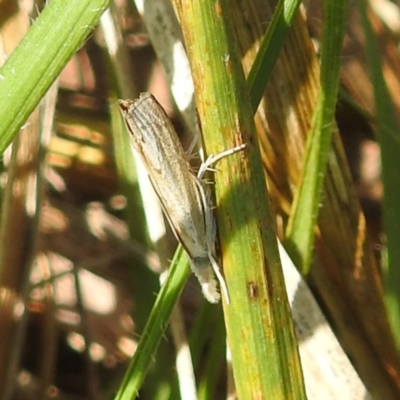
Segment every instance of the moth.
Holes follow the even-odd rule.
[[[197,176],[192,173],[187,157],[175,130],[170,120],[162,107],[150,93],[142,93],[137,100],[119,100],[118,103],[133,146],[141,158],[166,216],[177,239],[182,245],[188,255],[192,272],[196,275],[199,281],[205,298],[212,303],[217,303],[220,299],[215,278],[216,276],[228,304],[229,298],[226,285],[213,254],[216,235],[216,225],[212,209],[209,190],[201,179],[208,167],[226,155],[244,147],[242,146],[209,158],[202,165]]]

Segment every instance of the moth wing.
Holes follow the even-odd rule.
[[[200,250],[201,245],[196,245],[194,241],[190,239],[190,237],[180,228],[179,224],[170,217],[170,213],[168,212],[168,208],[165,203],[161,196],[158,195],[159,190],[157,185],[155,184],[155,180],[149,175],[150,180],[156,193],[164,213],[175,236],[178,241],[183,247],[188,255],[191,259],[198,257],[207,257],[207,250],[201,251]],[[194,254],[193,248],[195,245],[199,250],[194,251],[199,254]],[[192,242],[193,243],[192,247],[188,242]]]

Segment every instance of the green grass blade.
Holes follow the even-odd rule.
[[[134,398],[138,395],[139,390],[153,359],[154,352],[158,345],[164,332],[168,325],[169,317],[185,283],[189,273],[188,260],[181,245],[177,251],[171,264],[169,274],[157,297],[155,304],[148,319],[147,323],[142,335],[140,343],[131,361],[122,383],[114,400],[130,400]]]
[[[256,58],[247,78],[247,83],[253,110],[256,111],[264,93],[266,85],[271,76],[273,69],[293,20],[295,14],[301,2],[300,0],[280,0],[277,5],[270,23],[269,24]]]
[[[208,355],[203,372],[203,375],[199,381],[198,400],[206,400],[216,398],[218,397],[218,393],[217,388],[219,379],[222,375],[223,368],[226,351],[226,334],[223,319],[219,318],[217,324],[214,328],[212,339],[208,353]]]
[[[286,237],[286,243],[297,266],[305,274],[309,271],[314,242],[315,230],[323,186],[331,145],[339,81],[340,58],[344,34],[347,9],[347,0],[333,2],[328,0],[323,2],[324,10],[324,20],[321,47],[321,73],[320,77],[321,87],[313,120],[311,132],[308,141],[303,171],[303,178],[295,198],[292,208],[292,213],[285,233]]]
[[[261,159],[254,126],[253,113],[242,68],[233,42],[228,3],[224,1],[216,2],[206,0],[201,2],[180,1],[175,3],[179,13],[195,83],[197,104],[207,151],[216,154],[243,142],[248,145],[244,152],[227,157],[217,165],[216,181],[217,215],[223,265],[231,297],[231,305],[224,307],[226,324],[238,397],[243,399],[260,397],[269,398],[305,398],[300,365],[289,306],[287,300],[277,248],[273,219],[270,213]]]
[[[73,54],[78,50],[99,20],[100,16],[108,5],[111,0],[52,0],[35,21],[24,38],[0,70],[0,154],[2,154],[20,128],[57,77]]]
[[[367,5],[365,1],[359,0],[358,3],[365,37],[366,55],[371,77],[374,92],[376,112],[376,129],[380,145],[381,154],[382,178],[384,190],[383,203],[383,213],[384,231],[386,238],[387,263],[384,270],[384,292],[389,318],[398,347],[400,347],[400,294],[399,290],[400,284],[400,247],[398,242],[400,235],[400,172],[400,136],[398,132],[399,128],[394,107],[384,79],[377,40],[373,33],[366,9]]]

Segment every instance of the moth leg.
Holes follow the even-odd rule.
[[[207,159],[202,163],[199,169],[197,176],[198,179],[202,179],[206,171],[210,170],[214,170],[210,167],[220,160],[225,157],[233,154],[239,151],[244,149],[246,146],[246,144],[241,144],[243,145],[240,145],[224,151],[216,155],[209,155]]]
[[[205,190],[202,184],[201,180],[206,172],[210,170],[212,165],[221,159],[245,148],[245,144],[233,148],[220,153],[217,155],[210,155],[205,162],[202,163],[197,175],[197,183],[201,197],[204,211],[206,232],[206,240],[208,259],[219,282],[221,290],[226,300],[227,304],[230,304],[229,294],[225,280],[221,273],[217,262],[212,253],[213,252],[216,234],[216,226],[209,196],[206,195]]]
[[[221,288],[221,290],[225,297],[227,304],[230,304],[229,296],[225,280],[220,271],[218,264],[213,255],[212,252],[214,248],[214,244],[216,235],[216,226],[214,216],[210,204],[210,200],[207,196],[205,192],[204,188],[200,180],[198,178],[197,183],[201,197],[201,200],[203,205],[205,222],[206,234],[206,242],[208,259],[217,278]]]

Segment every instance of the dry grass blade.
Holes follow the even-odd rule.
[[[311,272],[311,278],[343,337],[342,343],[351,356],[366,382],[372,381],[374,387],[380,387],[385,396],[395,396],[396,391],[393,387],[393,377],[383,371],[382,365],[389,361],[393,369],[397,369],[398,361],[393,341],[386,318],[382,299],[374,250],[367,235],[365,218],[361,211],[342,146],[336,132],[325,186],[324,205],[321,209],[316,244],[318,264]],[[287,41],[281,53],[256,118],[256,122],[264,152],[263,160],[268,173],[269,186],[274,208],[281,217],[283,227],[285,227],[293,195],[292,191],[300,178],[306,136],[310,128],[311,119],[317,99],[319,74],[318,61],[307,31],[304,17],[299,14],[295,19]],[[250,70],[255,52],[248,49],[256,49],[263,30],[261,21],[269,20],[274,7],[271,3],[270,8],[261,6],[249,9],[244,20],[243,13],[244,5],[232,9],[239,11],[234,14],[236,31],[246,70]],[[349,311],[358,323],[350,328],[347,322]],[[374,314],[372,325],[370,315],[363,314],[366,309]],[[383,350],[382,334],[388,346]],[[371,352],[371,346],[377,350]]]

